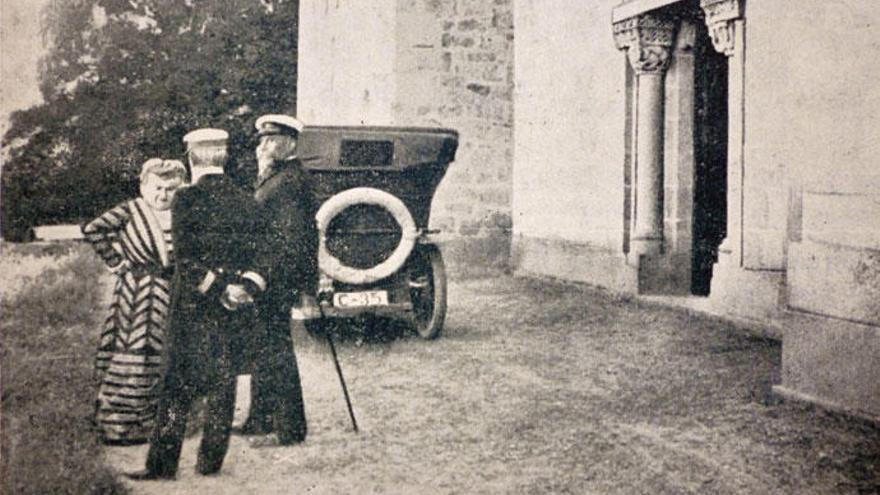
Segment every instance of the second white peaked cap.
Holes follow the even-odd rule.
[[[228,132],[222,129],[210,128],[202,128],[191,131],[183,137],[183,141],[187,146],[189,148],[199,145],[204,146],[220,146],[225,145],[225,143],[228,138]]]
[[[267,125],[273,125],[292,129],[299,133],[303,131],[304,126],[303,122],[292,116],[280,114],[268,114],[260,117],[256,120],[255,125],[256,129],[259,131],[263,130]]]

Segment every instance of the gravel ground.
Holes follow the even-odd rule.
[[[362,340],[350,334],[337,345],[362,432],[352,432],[326,344],[297,329],[295,337],[311,434],[304,444],[292,447],[254,448],[248,438],[234,437],[221,475],[207,478],[193,474],[197,437],[187,440],[177,481],[129,483],[134,494],[210,493],[214,495],[247,493],[552,494],[769,494],[880,493],[880,427],[771,397],[770,386],[779,381],[780,344],[749,335],[722,321],[655,306],[588,288],[500,276],[452,281],[446,330],[439,340],[429,342],[398,335],[397,328]],[[120,470],[141,469],[147,447],[107,448],[108,461]],[[238,417],[245,411],[247,394],[242,393]]]

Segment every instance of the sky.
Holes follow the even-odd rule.
[[[39,59],[46,51],[41,37],[39,14],[42,9],[50,0],[0,0],[0,131],[5,132],[8,127],[8,118],[13,111],[27,108],[39,103],[41,99],[39,92],[37,78],[37,64]]]

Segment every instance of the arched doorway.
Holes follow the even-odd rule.
[[[694,178],[691,290],[694,295],[709,295],[713,264],[717,261],[719,246],[726,235],[727,213],[728,80],[728,68],[727,57],[714,49],[704,23],[696,23],[697,30],[694,45],[694,137]]]

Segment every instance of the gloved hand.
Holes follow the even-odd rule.
[[[228,310],[233,311],[237,310],[240,306],[246,305],[255,303],[254,302],[253,296],[245,290],[244,286],[239,284],[231,284],[227,285],[221,298],[221,304]]]

